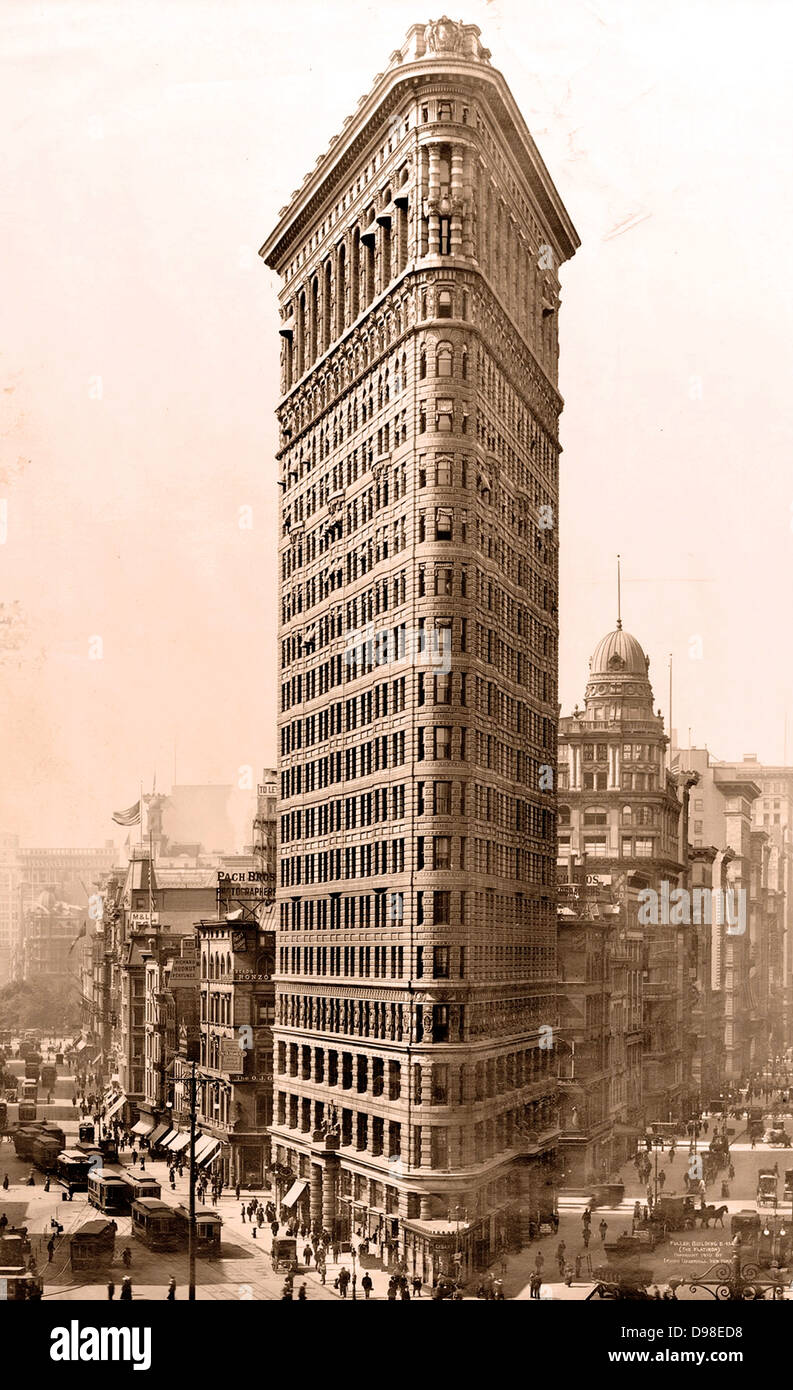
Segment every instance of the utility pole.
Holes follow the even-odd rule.
[[[190,1087],[190,1141],[189,1150],[190,1158],[189,1181],[189,1217],[188,1240],[189,1278],[188,1301],[195,1301],[196,1247],[196,1223],[195,1200],[196,1173],[195,1160],[196,1116],[196,1064],[193,1060]]]

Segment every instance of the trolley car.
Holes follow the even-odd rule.
[[[87,1192],[89,1177],[93,1169],[97,1166],[91,1155],[76,1149],[71,1149],[59,1152],[55,1171],[58,1183],[68,1192],[70,1197],[76,1192]]]
[[[109,1271],[113,1262],[117,1222],[98,1219],[89,1222],[71,1235],[70,1242],[70,1260],[72,1271]]]
[[[173,1209],[165,1203],[155,1198],[145,1197],[132,1202],[131,1208],[132,1222],[132,1233],[152,1250],[174,1250],[179,1243],[177,1221]]]
[[[217,1212],[203,1209],[196,1212],[195,1239],[195,1251],[197,1256],[208,1256],[211,1260],[220,1254],[223,1221]],[[174,1210],[178,1225],[179,1243],[186,1247],[189,1242],[189,1229],[190,1225],[189,1210],[185,1205],[179,1204]]]
[[[131,1201],[135,1201],[145,1197],[147,1198],[160,1199],[162,1193],[161,1184],[156,1178],[145,1173],[140,1174],[127,1170],[120,1175],[130,1189]]]
[[[130,1209],[130,1190],[128,1185],[120,1175],[110,1173],[101,1168],[92,1170],[88,1177],[87,1189],[89,1202],[100,1211],[113,1213],[126,1212]]]

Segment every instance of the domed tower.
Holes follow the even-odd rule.
[[[592,655],[583,708],[560,720],[558,775],[558,875],[561,882],[609,886],[619,902],[625,931],[607,978],[614,998],[620,995],[620,955],[636,978],[625,999],[640,997],[638,1016],[625,1035],[622,1063],[613,1036],[608,1041],[613,1092],[608,1105],[615,1116],[623,1109],[617,1093],[628,1097],[629,1121],[665,1119],[678,1108],[682,1084],[682,1017],[680,1008],[683,962],[681,933],[665,922],[643,929],[638,919],[638,892],[651,888],[665,901],[684,869],[679,861],[678,826],[681,810],[675,780],[665,767],[666,736],[661,712],[654,713],[648,658],[638,640],[618,625],[599,641]],[[560,891],[562,898],[591,890],[571,887]],[[623,1157],[614,1141],[611,1152]],[[630,952],[638,952],[633,967]]]
[[[649,660],[638,640],[623,629],[621,620],[598,642],[591,659],[583,709],[560,721],[559,744],[559,860],[600,869],[602,861],[621,861],[642,868],[677,874],[677,821],[680,807],[672,784],[668,788],[665,766],[666,733],[662,714],[653,712],[653,694],[649,676]],[[595,805],[590,794],[594,792],[603,794]]]

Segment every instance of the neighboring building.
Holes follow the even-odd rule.
[[[0,987],[12,979],[12,962],[20,935],[20,872],[18,836],[4,833],[0,837]]]
[[[731,925],[712,912],[711,935],[712,989],[721,996],[723,1081],[732,1087],[765,1064],[769,1043],[769,1022],[761,1007],[763,992],[759,974],[765,955],[766,934],[763,832],[753,832],[753,803],[761,796],[761,788],[745,768],[741,776],[733,765],[718,763],[705,748],[673,749],[673,767],[698,773],[699,780],[691,795],[693,806],[691,818],[692,853],[711,847],[715,852],[711,866],[711,888],[719,894],[731,890],[736,907],[745,892],[746,922]]]
[[[637,640],[618,626],[600,641],[591,659],[584,708],[559,721],[559,863],[562,876],[572,880],[579,871],[615,888],[622,903],[645,888],[660,893],[664,882],[672,889],[684,880],[686,864],[680,856],[679,823],[681,808],[674,777],[666,771],[666,738],[662,715],[653,713],[653,694],[648,675],[649,661]],[[683,1041],[690,996],[683,986],[685,949],[684,928],[660,921],[644,930],[642,1105],[646,1121],[688,1117],[690,1099],[683,1071]]]
[[[42,891],[23,911],[21,980],[35,982],[58,990],[78,987],[80,979],[80,954],[75,948],[87,933],[86,908],[60,901],[51,887]]]
[[[612,886],[587,881],[580,873],[577,881],[560,885],[558,953],[559,957],[559,1038],[556,1049],[560,1060],[561,1126],[560,1151],[566,1186],[591,1188],[591,1183],[609,1178],[634,1151],[642,1130],[641,1093],[643,933],[636,923],[637,893],[622,902]]]
[[[270,1140],[268,1131],[272,1118],[275,939],[273,902],[256,913],[226,921],[202,921],[198,928],[200,959],[201,1042],[198,1096],[198,1118],[203,1136],[220,1141],[218,1159],[226,1182],[258,1187],[264,1184],[270,1164]]]
[[[764,909],[766,939],[763,953],[767,999],[760,1002],[766,1008],[769,1024],[769,1048],[772,1055],[782,1055],[793,1042],[793,768],[782,765],[765,765],[758,762],[755,754],[747,754],[740,763],[720,764],[723,769],[729,765],[737,780],[749,780],[761,789],[752,804],[754,830],[765,834]]]
[[[553,787],[557,717],[558,267],[575,252],[579,240],[502,76],[492,68],[476,27],[444,20],[416,26],[295,194],[260,253],[281,278],[282,395],[278,409],[280,482],[280,847],[274,1165],[292,1183],[285,1197],[309,1222],[345,1237],[362,1228],[393,1242],[421,1274],[483,1261],[553,1203],[558,1096],[553,1053],[540,1045],[556,1013],[555,817]]]
[[[108,1074],[117,1077],[128,1103],[127,1119],[138,1120],[141,1105],[146,1103],[146,963],[151,957],[161,964],[170,956],[182,955],[181,937],[194,938],[196,922],[216,909],[218,894],[218,868],[176,868],[150,862],[148,849],[136,849],[130,862],[115,912],[110,956],[113,960],[109,1011],[118,1021],[112,1033]]]
[[[36,899],[43,890],[52,889],[60,899],[85,909],[98,880],[112,869],[116,861],[117,852],[112,841],[108,840],[103,848],[39,848],[19,847],[20,878],[23,907]]]

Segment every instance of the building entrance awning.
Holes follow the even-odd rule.
[[[211,1139],[207,1147],[203,1149],[201,1155],[197,1157],[197,1163],[201,1166],[209,1164],[217,1155],[221,1147],[221,1141],[217,1139]]]
[[[111,1104],[107,1106],[104,1119],[111,1119],[122,1107],[126,1100],[126,1095],[122,1092],[115,1097]]]
[[[161,1123],[152,1132],[149,1139],[150,1145],[157,1144],[163,1144],[166,1140],[166,1136],[172,1136],[174,1132],[169,1124]]]
[[[282,1200],[280,1206],[288,1209],[294,1206],[307,1189],[309,1184],[307,1180],[301,1179],[294,1182]]]
[[[154,1126],[153,1122],[147,1119],[139,1119],[132,1128],[131,1133],[137,1135],[144,1136],[152,1133]]]

